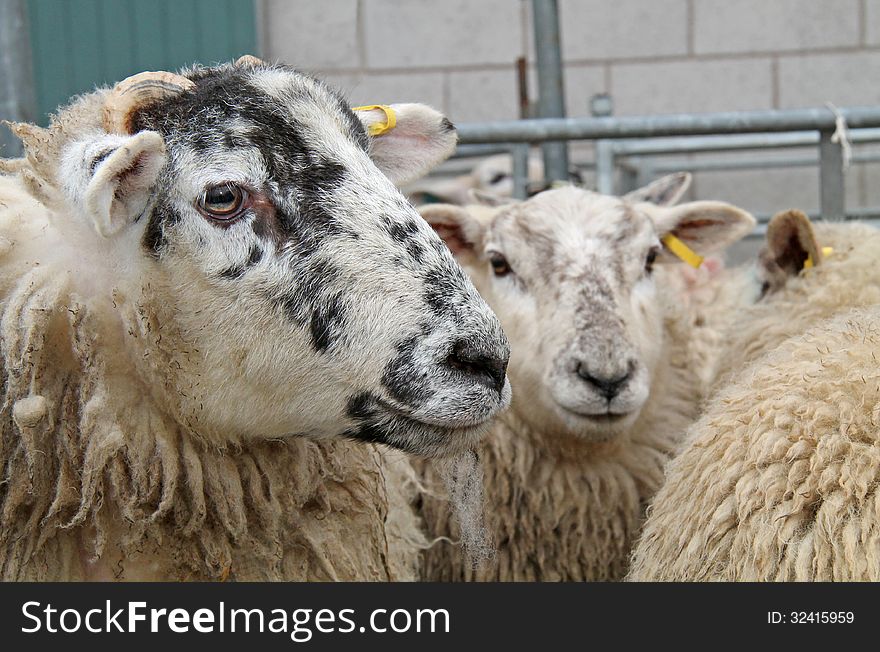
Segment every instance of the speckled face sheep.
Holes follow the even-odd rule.
[[[662,247],[660,237],[672,233],[702,253],[720,249],[745,234],[752,226],[752,217],[731,206],[715,202],[697,202],[666,208],[649,202],[636,203],[571,187],[541,193],[527,202],[497,209],[475,210],[425,206],[421,214],[441,233],[482,294],[500,317],[511,340],[519,344],[512,353],[510,371],[515,386],[528,400],[519,404],[522,419],[549,434],[578,437],[590,441],[606,441],[625,431],[635,422],[647,398],[663,347],[666,300],[655,277],[655,267],[671,261],[681,262]]]
[[[391,183],[419,174],[448,155],[455,143],[455,130],[442,116],[422,105],[393,105],[394,128],[384,108],[351,112],[336,91],[287,67],[248,59],[219,67],[137,75],[109,90],[98,90],[61,109],[48,129],[15,124],[28,158],[0,162],[0,348],[4,390],[0,424],[0,574],[3,579],[97,579],[378,580],[415,578],[420,528],[406,496],[409,463],[391,464],[381,443],[424,455],[452,454],[474,445],[491,417],[510,400],[505,368],[509,349],[499,323],[440,240]]]
[[[65,145],[58,175],[69,201],[69,223],[60,241],[33,258],[65,257],[70,281],[81,293],[117,303],[135,301],[146,278],[154,301],[161,301],[176,333],[165,323],[151,337],[180,337],[179,362],[152,371],[148,384],[165,387],[181,418],[203,437],[217,442],[303,433],[386,443],[410,452],[432,455],[471,446],[485,424],[510,397],[505,378],[508,345],[497,321],[442,244],[393,186],[444,158],[454,146],[456,132],[446,118],[421,105],[396,105],[396,127],[371,139],[366,131],[386,118],[380,110],[353,112],[330,87],[283,66],[227,66],[192,71],[184,78],[134,80],[106,98],[105,116],[115,111],[113,133],[87,132]]]
[[[720,202],[695,202],[678,206],[662,206],[642,200],[654,198],[674,203],[679,193],[661,184],[628,200],[569,187],[546,191],[525,202],[492,208],[434,205],[421,208],[422,214],[441,234],[502,321],[512,343],[510,375],[515,394],[511,410],[501,415],[479,451],[484,466],[487,524],[499,550],[493,561],[474,568],[447,540],[459,537],[444,497],[436,497],[430,467],[425,472],[427,488],[421,508],[430,537],[439,541],[425,552],[425,575],[432,580],[604,580],[621,578],[648,499],[662,482],[664,465],[688,424],[697,416],[702,377],[693,367],[690,345],[695,322],[674,266],[663,264],[678,261],[660,243],[670,233],[702,254],[717,250],[748,232],[755,222],[749,214]]]

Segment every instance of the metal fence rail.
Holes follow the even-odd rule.
[[[514,143],[523,142],[536,143],[551,140],[580,140],[642,138],[673,136],[798,131],[834,131],[836,126],[836,114],[827,108],[804,109],[658,115],[648,116],[557,118],[520,120],[458,124],[459,139],[462,144],[475,143]],[[853,107],[839,109],[849,128],[880,128],[880,107]]]
[[[852,107],[833,110],[826,108],[616,117],[555,118],[464,124],[458,126],[460,142],[465,145],[520,144],[513,150],[515,169],[522,170],[526,167],[520,159],[528,155],[522,144],[561,140],[597,140],[596,155],[597,183],[600,192],[613,193],[613,175],[616,158],[624,154],[647,154],[692,151],[720,151],[732,149],[818,145],[820,203],[822,216],[828,219],[843,219],[845,215],[843,148],[833,137],[840,117],[849,129],[866,129],[859,142],[877,140],[880,133],[880,107]],[[723,142],[732,134],[745,135],[738,141]],[[689,145],[683,137],[703,137]],[[628,146],[627,139],[661,139],[666,141],[631,140]],[[524,185],[520,183],[515,186],[521,195]]]

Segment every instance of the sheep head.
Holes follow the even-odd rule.
[[[422,215],[439,232],[500,318],[513,345],[510,373],[515,392],[530,399],[514,403],[514,411],[538,431],[594,441],[609,440],[632,426],[647,399],[664,350],[664,318],[669,314],[663,289],[670,280],[660,264],[682,262],[665,248],[661,240],[670,233],[701,254],[717,251],[752,230],[755,220],[741,209],[719,202],[695,202],[674,206],[663,206],[642,200],[674,201],[681,194],[670,187],[687,180],[679,176],[637,195],[639,202],[568,187],[545,191],[524,202],[497,207],[434,205],[422,207]]]
[[[147,382],[171,395],[181,418],[205,438],[217,440],[307,434],[322,437],[340,436],[383,443],[428,456],[449,453],[474,445],[495,413],[510,401],[505,372],[509,348],[499,323],[441,241],[393,185],[442,161],[454,148],[457,136],[451,123],[431,108],[416,104],[392,105],[394,128],[375,128],[388,118],[386,109],[353,111],[335,90],[290,68],[249,58],[232,64],[172,73],[150,72],[131,77],[104,94],[102,130],[85,133],[65,145],[59,175],[72,212],[60,229],[78,228],[75,271],[82,292],[153,309],[162,313],[163,347],[186,348],[187,361],[157,370]]]

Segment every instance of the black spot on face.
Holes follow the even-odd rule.
[[[377,397],[368,392],[362,392],[349,398],[347,405],[347,415],[356,422],[356,426],[344,432],[342,436],[351,439],[371,443],[388,443],[388,430],[381,426],[381,408]]]
[[[424,337],[428,331],[427,327],[423,327],[421,332],[405,339],[397,345],[397,355],[387,364],[383,375],[382,382],[391,396],[402,403],[413,406],[421,404],[431,396],[426,381],[426,372],[420,368],[415,359],[417,345]]]
[[[241,278],[245,272],[244,266],[232,266],[222,271],[219,275],[220,277],[229,280],[235,280]]]
[[[158,257],[167,244],[167,240],[165,234],[165,229],[177,223],[180,219],[180,215],[164,202],[159,202],[153,210],[149,218],[144,232],[143,243],[144,248],[154,257]]]
[[[395,221],[385,215],[382,220],[383,225],[393,240],[401,244],[406,244],[419,232],[419,228],[416,222],[411,219],[400,221]]]
[[[299,312],[300,308],[299,301],[299,297],[295,294],[290,294],[282,297],[277,300],[278,304],[281,308],[285,316],[290,320],[295,322],[299,322]]]
[[[423,274],[424,286],[423,299],[436,315],[449,319],[458,319],[460,302],[468,295],[465,285],[465,280],[462,272],[451,264],[430,268]]]
[[[256,245],[252,245],[249,254],[246,264],[248,267],[253,266],[260,262],[263,256],[263,250]]]
[[[376,415],[376,406],[378,403],[377,398],[368,392],[362,392],[352,396],[348,401],[346,411],[348,416],[355,420],[362,420],[370,418]]]
[[[353,138],[364,152],[369,151],[369,138],[365,130],[361,121],[351,109],[346,101],[340,100],[339,106],[349,125],[350,133]]]
[[[327,351],[338,339],[344,331],[345,323],[345,312],[344,305],[339,296],[334,296],[326,303],[318,306],[313,310],[310,322],[310,330],[313,346],[317,352],[322,353]]]
[[[357,426],[342,433],[342,437],[368,443],[374,443],[389,444],[389,439],[387,430],[374,421],[368,421]]]
[[[263,256],[263,251],[257,245],[252,245],[247,259],[244,264],[236,265],[230,267],[220,272],[220,277],[231,280],[241,278],[248,269],[259,263]]]
[[[406,246],[409,253],[415,262],[421,263],[424,257],[425,251],[421,244],[415,240],[411,240]]]
[[[310,323],[315,330],[327,322],[335,328],[330,334],[331,338],[339,336],[345,315],[344,306],[338,294],[330,294],[327,289],[335,285],[329,282],[339,275],[339,271],[329,260],[321,258],[304,258],[293,257],[289,262],[292,278],[298,281],[295,288],[281,295],[269,295],[269,299],[281,309],[285,317],[300,327]]]

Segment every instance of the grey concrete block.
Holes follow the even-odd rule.
[[[779,99],[781,108],[821,106],[828,100],[841,107],[848,106],[876,104],[880,102],[880,52],[846,54],[826,54],[796,57],[782,57],[779,63]]]
[[[446,0],[442,3],[431,0],[363,0],[364,21],[367,59],[366,64],[371,67],[400,68],[415,66],[449,66],[494,63],[512,63],[521,53],[521,15],[519,3],[508,0],[482,0],[478,2],[463,0]]]
[[[859,0],[824,0],[820,2],[797,0],[699,0],[694,3],[694,49],[697,54],[720,53],[784,51],[849,46],[857,46],[859,38]]]
[[[687,53],[687,0],[618,0],[611,2],[604,0],[561,0],[559,6],[563,52],[565,59],[611,59],[683,54]]]
[[[307,0],[266,0],[266,34],[265,55],[271,59],[277,59],[304,69],[350,68],[359,67],[357,31],[357,0],[336,0],[330,3]]]
[[[771,66],[769,59],[750,58],[741,60],[728,59],[722,60],[626,64],[615,64],[612,68],[611,88],[617,115],[661,113],[728,111],[772,108],[772,89]]]
[[[512,66],[510,70],[494,70],[467,72],[453,72],[449,74],[450,97],[448,111],[448,115],[453,122],[479,121],[517,119],[519,114],[515,71]]]
[[[866,43],[870,45],[880,45],[880,0],[866,0],[865,25],[865,31]]]

